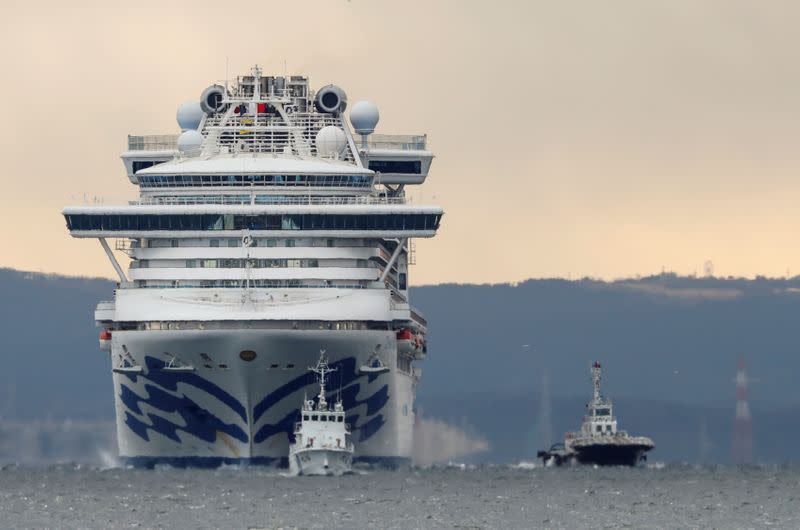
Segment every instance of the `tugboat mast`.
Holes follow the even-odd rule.
[[[592,372],[594,389],[593,400],[595,403],[601,400],[600,388],[601,372],[601,366],[599,362],[595,361],[592,366]]]
[[[319,378],[320,392],[318,396],[318,406],[319,410],[327,410],[326,391],[326,374],[338,370],[329,368],[326,355],[325,354],[325,350],[321,350],[320,354],[320,358],[316,366],[317,367],[309,367],[309,370],[318,374]]]

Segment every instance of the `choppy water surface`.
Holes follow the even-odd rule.
[[[226,468],[214,471],[170,469],[142,470],[113,468],[103,469],[64,465],[41,468],[7,466],[0,470],[0,525],[4,527],[222,527],[226,528],[273,527],[329,528],[334,527],[413,528],[446,527],[502,528],[559,527],[800,527],[800,467],[756,467],[748,468],[669,466],[633,469],[601,468],[546,469],[530,466],[451,467],[397,471],[368,471],[338,478],[309,477],[291,478],[275,470],[260,468]]]

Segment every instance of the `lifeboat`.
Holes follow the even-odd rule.
[[[112,335],[110,329],[105,329],[99,333],[99,345],[101,351],[110,351],[111,347],[111,343]]]
[[[411,354],[420,359],[427,351],[426,345],[424,337],[421,333],[417,333],[408,328],[404,328],[397,331],[396,335],[398,352],[402,353]]]
[[[359,368],[359,373],[369,375],[379,374],[389,372],[389,368],[385,365],[383,363],[379,357],[376,352],[363,364]]]

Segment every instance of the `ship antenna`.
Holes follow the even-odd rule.
[[[593,395],[595,403],[600,400],[600,390],[601,370],[601,366],[599,362],[595,361],[592,366],[592,371],[594,391]]]

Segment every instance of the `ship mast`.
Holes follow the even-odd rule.
[[[593,401],[596,403],[601,400],[600,388],[601,372],[601,366],[599,362],[595,361],[592,366],[593,390]]]
[[[325,354],[325,350],[320,350],[320,358],[317,363],[316,367],[309,367],[309,370],[318,374],[319,378],[320,392],[318,396],[318,410],[327,410],[326,391],[326,374],[337,370],[329,368],[326,355]]]

